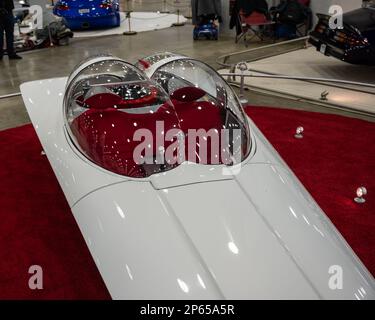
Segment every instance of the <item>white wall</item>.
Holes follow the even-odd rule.
[[[362,3],[362,0],[311,0],[311,7],[314,17],[314,26],[317,22],[316,13],[323,13],[328,14],[329,8],[330,6],[335,5],[339,5],[343,7],[344,12],[350,11],[361,7]]]
[[[362,0],[311,0],[311,8],[313,12],[314,20],[314,26],[317,21],[316,14],[317,13],[324,13],[328,14],[329,7],[332,5],[339,5],[343,7],[344,12],[350,11],[359,8],[362,4]],[[278,0],[267,0],[269,7],[276,5],[281,2]]]

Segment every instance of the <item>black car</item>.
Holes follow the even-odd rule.
[[[375,65],[375,5],[371,5],[343,14],[344,29],[330,29],[329,24],[330,15],[318,14],[319,21],[314,31],[311,32],[309,42],[317,48],[317,50],[326,55],[335,57],[346,62],[354,64]]]

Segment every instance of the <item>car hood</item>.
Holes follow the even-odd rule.
[[[264,164],[247,164],[241,169],[241,173],[231,179],[199,183],[156,190],[149,181],[141,183],[130,181],[106,187],[90,194],[75,205],[72,210],[112,297],[116,299],[327,299],[362,299],[375,297],[373,279],[330,222],[289,170],[281,166]],[[344,287],[340,289],[330,286],[333,270],[341,270],[344,275]]]

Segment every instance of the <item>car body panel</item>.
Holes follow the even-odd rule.
[[[91,194],[72,208],[73,212],[100,271],[113,298],[181,299],[224,298],[230,299],[295,298],[318,298],[313,290],[257,214],[252,213],[248,214],[241,209],[247,201],[243,194],[233,195],[234,206],[225,198],[228,194],[227,188],[233,187],[234,181],[202,183],[156,191],[147,183],[126,182],[102,189]],[[128,273],[128,269],[132,270],[133,283]],[[241,249],[236,255],[236,245]],[[139,200],[143,195],[148,201]],[[182,288],[178,285],[182,280],[184,284]],[[262,251],[257,247],[262,242]]]
[[[252,136],[252,151],[236,173],[225,175],[209,171],[213,166],[192,165],[187,169],[182,166],[159,176],[155,175],[145,179],[132,179],[109,172],[92,163],[78,152],[65,133],[63,117],[63,97],[67,78],[58,78],[32,82],[21,85],[23,99],[39,138],[100,272],[113,298],[140,299],[258,299],[262,298],[283,299],[295,298],[354,299],[375,298],[374,280],[309,194],[251,120],[249,120]],[[331,290],[329,286],[329,267],[339,265],[344,271],[344,287],[340,290]],[[215,169],[222,170],[224,166],[216,166]]]
[[[329,28],[328,23],[330,16],[322,14],[318,14],[319,21],[315,29],[310,34],[309,42],[325,55],[329,55],[344,61],[355,64],[375,65],[375,7],[367,7],[348,12],[343,15],[343,21],[344,25],[342,29],[333,30]],[[348,40],[342,41],[338,41],[335,37],[339,33],[345,33],[348,38],[353,40],[352,44]],[[324,26],[319,32],[319,26]]]
[[[112,6],[103,8],[102,5],[104,1],[99,0],[61,0],[56,3],[53,10],[55,15],[63,17],[66,21],[70,29],[74,30],[81,29],[116,27],[120,25],[119,2],[116,0],[105,1]],[[61,10],[61,5],[69,7],[67,8],[69,9]]]
[[[90,194],[75,205],[72,209],[74,215],[99,270],[112,297],[118,299],[222,299],[223,297],[199,255],[173,214],[169,211],[149,182],[138,182],[130,181],[107,187]]]
[[[93,191],[104,186],[124,181],[126,177],[115,175],[97,166],[91,162],[74,149],[64,129],[64,124],[62,107],[67,77],[62,78],[50,79],[26,83],[21,85],[21,89],[24,101],[29,115],[45,152],[69,204],[71,206],[84,196]]]
[[[193,39],[196,40],[197,40],[202,37],[209,39],[218,40],[218,30],[217,26],[213,23],[206,23],[195,27],[193,31]]]

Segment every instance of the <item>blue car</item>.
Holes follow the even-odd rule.
[[[84,29],[97,29],[104,28],[117,27],[120,25],[119,0],[58,0],[54,7],[53,11],[55,15],[65,18],[68,27],[73,30]]]
[[[212,22],[208,22],[210,23],[205,23],[195,27],[193,31],[193,38],[194,40],[198,40],[199,38],[204,37],[207,39],[211,39],[218,40],[218,29],[216,25]]]

